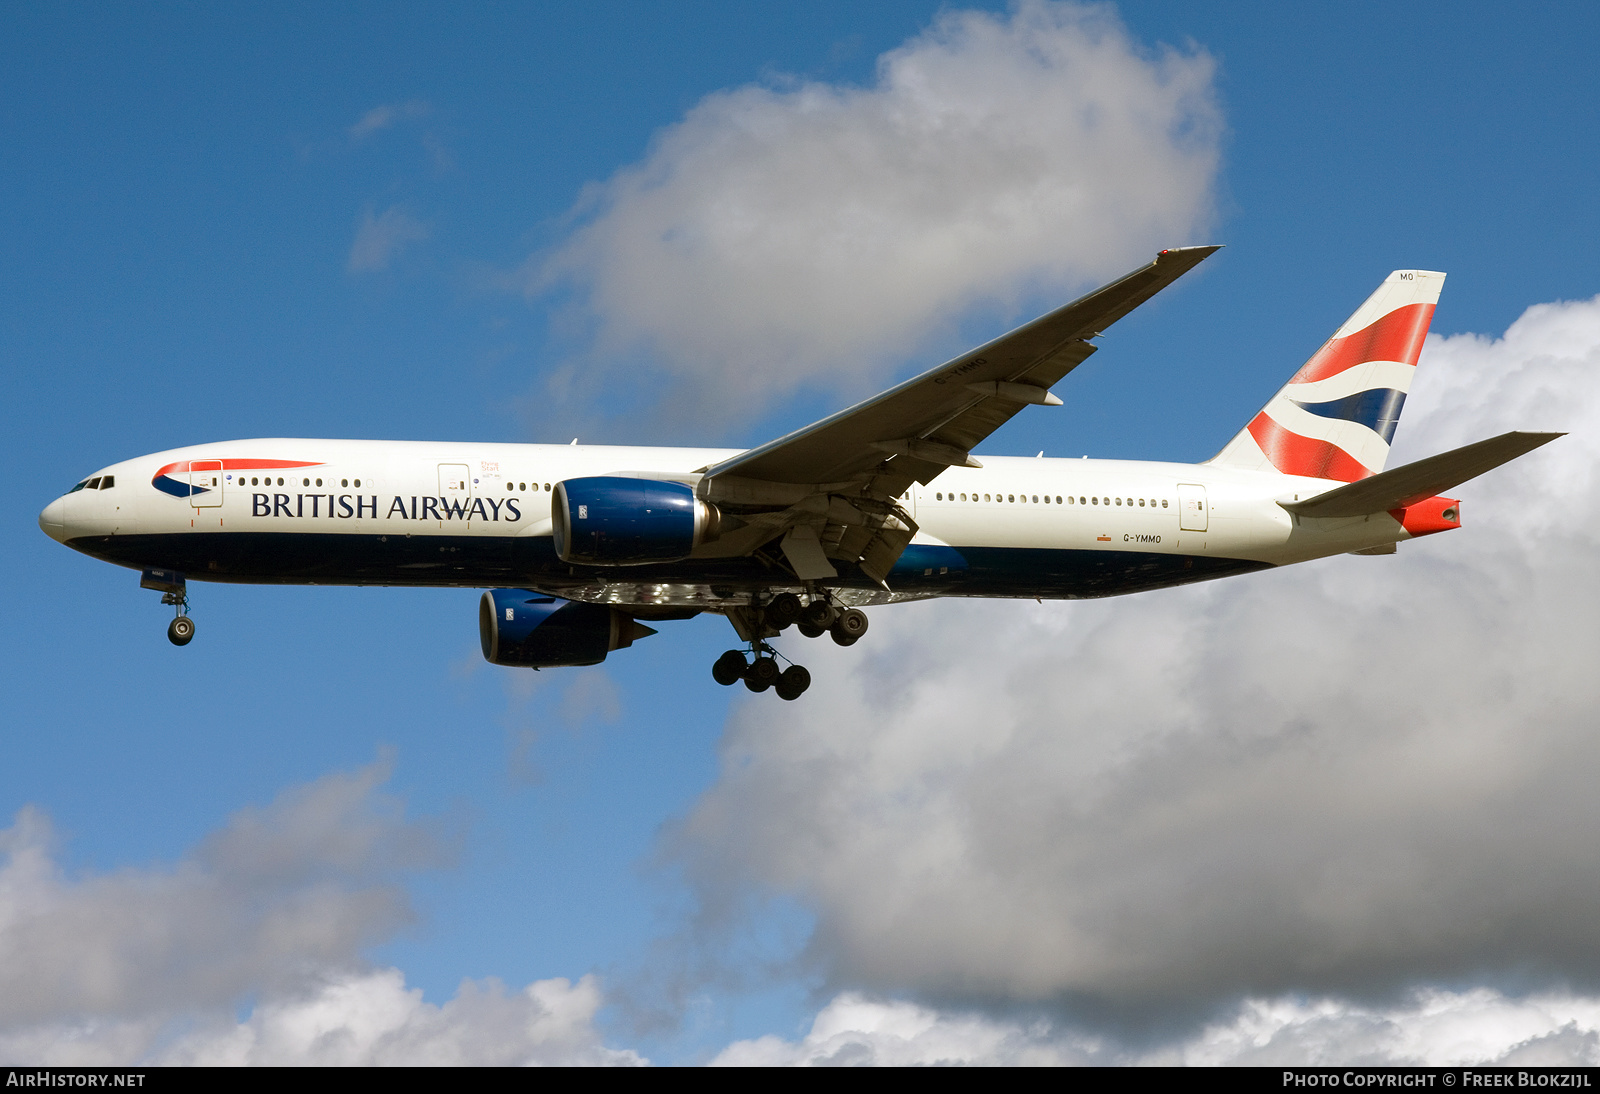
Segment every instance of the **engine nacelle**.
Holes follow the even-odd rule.
[[[564,562],[607,565],[636,565],[676,561],[689,557],[694,548],[716,536],[719,514],[715,507],[696,497],[693,488],[678,482],[603,476],[569,479],[557,484],[551,499],[555,551]]]
[[[590,666],[602,662],[610,651],[630,646],[633,641],[658,632],[618,610],[600,605],[577,602],[526,590],[499,589],[486,591],[480,602],[480,635],[484,657],[493,664],[526,667]]]

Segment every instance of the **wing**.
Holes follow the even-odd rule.
[[[880,584],[917,528],[898,502],[914,482],[926,484],[950,466],[980,466],[969,451],[1027,405],[1061,405],[1049,388],[1096,351],[1089,341],[1219,248],[1210,246],[1163,250],[1154,261],[1093,292],[945,364],[826,419],[701,471],[700,496],[718,505],[734,526],[704,552],[708,556],[751,553],[783,533],[782,556],[798,578],[809,580],[837,576],[832,562],[854,563]]]

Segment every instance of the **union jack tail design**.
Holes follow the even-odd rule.
[[[1382,470],[1445,277],[1442,272],[1395,270],[1211,463],[1347,482],[1363,479]]]

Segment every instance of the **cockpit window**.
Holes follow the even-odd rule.
[[[98,476],[89,480],[84,488],[94,490],[99,489],[101,480]]]
[[[104,490],[113,488],[115,484],[115,480],[114,476],[106,476],[102,478],[99,489]]]
[[[68,493],[76,492],[82,490],[87,486],[88,480],[81,481],[69,490]]]

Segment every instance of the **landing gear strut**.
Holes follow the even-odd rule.
[[[188,605],[185,574],[176,571],[160,569],[147,569],[142,572],[140,584],[141,588],[156,590],[163,594],[161,604],[175,607],[175,617],[169,625],[167,635],[170,642],[180,647],[188,644],[194,636],[195,624],[188,614]]]
[[[193,638],[195,631],[194,621],[187,615],[187,599],[184,593],[167,592],[163,595],[162,604],[174,606],[176,613],[167,630],[167,635],[171,643],[180,647],[188,644]]]
[[[753,660],[742,650],[729,650],[719,657],[712,667],[713,678],[721,685],[730,686],[742,680],[749,690],[758,693],[773,689],[779,697],[787,701],[795,700],[809,688],[811,681],[810,673],[800,665],[792,664],[786,669],[780,669],[774,649],[763,640],[752,643]]]
[[[811,674],[802,666],[791,663],[787,669],[780,669],[777,652],[765,639],[795,623],[803,635],[814,638],[827,633],[841,646],[851,646],[864,635],[868,626],[867,615],[858,609],[837,607],[824,596],[818,596],[807,604],[793,593],[779,593],[765,605],[729,612],[741,636],[750,638],[748,650],[729,649],[713,663],[712,674],[717,683],[727,687],[741,681],[753,692],[775,691],[781,699],[792,701],[805,692],[811,684]]]

